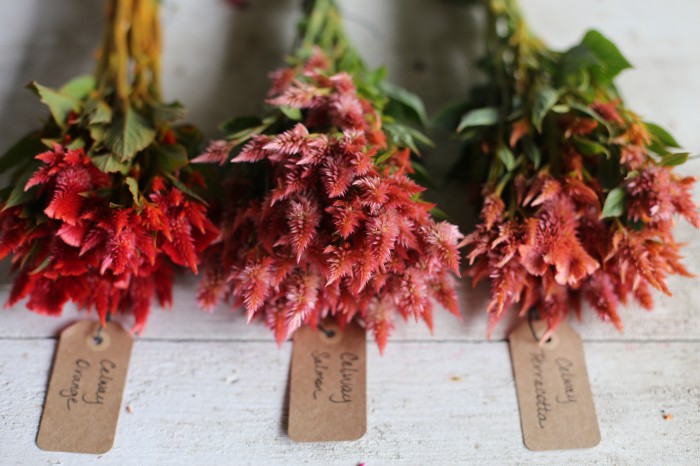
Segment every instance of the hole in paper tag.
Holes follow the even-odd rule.
[[[542,348],[546,350],[552,350],[556,348],[558,346],[559,342],[559,336],[556,334],[552,334],[548,339],[538,345]]]
[[[329,323],[321,325],[318,330],[318,336],[322,343],[328,345],[335,345],[341,342],[344,334],[338,325],[334,323]]]
[[[108,332],[103,331],[98,334],[92,335],[87,338],[87,346],[91,351],[98,352],[105,351],[110,347],[111,343],[111,338]]]

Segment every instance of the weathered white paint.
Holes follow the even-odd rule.
[[[372,346],[369,350],[369,432],[360,442],[295,445],[284,436],[284,397],[291,345],[278,349],[263,326],[246,326],[240,312],[231,313],[223,306],[210,316],[195,310],[195,280],[183,277],[175,293],[175,307],[170,311],[155,310],[144,335],[137,341],[124,400],[134,411],[122,414],[115,449],[98,460],[104,464],[355,464],[362,461],[372,464],[594,463],[633,464],[694,463],[700,455],[700,326],[695,305],[700,299],[697,280],[671,278],[672,298],[658,296],[653,314],[631,306],[621,312],[627,329],[622,336],[588,312],[582,324],[575,324],[584,337],[588,366],[603,437],[602,445],[590,451],[533,453],[523,448],[506,344],[501,342],[510,324],[502,324],[491,343],[486,341],[483,311],[487,290],[464,287],[460,293],[465,316],[463,323],[444,313],[437,315],[434,338],[420,325],[399,325],[383,359]],[[259,111],[267,85],[264,73],[278,65],[293,36],[297,0],[257,0],[244,12],[233,11],[224,0],[164,0],[166,47],[164,70],[166,95],[181,99],[190,109],[190,117],[213,137],[217,123],[229,116]],[[664,2],[523,0],[533,26],[555,46],[567,47],[593,25],[614,39],[637,68],[622,75],[621,88],[629,103],[641,114],[669,128],[690,151],[700,152],[700,56],[697,52],[700,3],[688,0],[668,0]],[[415,0],[343,0],[351,34],[372,66],[387,63],[392,79],[423,96],[431,113],[447,100],[461,98],[476,79],[472,62],[478,51],[479,14],[450,4]],[[102,3],[73,0],[0,0],[0,151],[33,126],[45,112],[22,87],[32,79],[56,86],[78,72],[89,72],[99,30]],[[57,331],[79,316],[70,308],[60,320],[36,316],[19,307],[0,314],[0,464],[76,464],[96,462],[94,457],[42,452],[34,443]],[[445,175],[458,146],[437,134],[440,149],[428,161],[437,176]],[[442,196],[452,216],[462,219],[459,187],[451,187]],[[700,273],[700,241],[685,248],[688,268]],[[697,238],[696,231],[679,223],[678,236],[685,241]],[[700,163],[692,162],[682,169],[690,174],[700,175]],[[674,415],[672,420],[662,420],[662,409]],[[7,286],[2,286],[0,300],[7,296]]]
[[[700,294],[693,279],[672,279],[676,294],[672,299],[657,293],[657,308],[651,313],[632,305],[620,310],[626,330],[620,334],[612,325],[600,321],[593,311],[584,312],[583,322],[571,321],[587,341],[636,341],[645,340],[666,341],[695,340],[700,334],[700,324],[693,302],[698,302]],[[274,340],[270,331],[262,324],[246,327],[244,316],[240,309],[233,310],[222,304],[210,315],[197,309],[196,301],[197,283],[192,277],[179,280],[174,293],[174,304],[172,309],[154,308],[146,329],[140,338],[147,340],[193,340],[266,341],[273,345]],[[487,341],[485,312],[488,290],[484,285],[475,290],[465,283],[459,291],[463,317],[462,321],[442,310],[435,310],[435,328],[433,337],[424,324],[409,320],[406,324],[399,320],[396,331],[390,336],[390,342],[402,340],[467,341]],[[74,306],[67,305],[62,318],[49,318],[28,312],[21,304],[0,313],[0,338],[19,338],[23,337],[42,338],[54,336],[69,322],[84,316],[83,312],[76,311]],[[493,340],[503,340],[512,326],[518,321],[514,310],[499,326],[493,336]],[[695,261],[688,261],[692,270],[700,271],[700,256],[694,256]],[[6,288],[0,291],[0,302],[4,302],[8,293]],[[129,327],[133,322],[130,317],[120,318]],[[390,343],[387,350],[389,358],[394,351]]]
[[[286,343],[280,350],[265,342],[141,341],[135,344],[124,401],[133,412],[122,411],[114,449],[100,458],[99,464],[284,464],[353,465],[365,460],[368,465],[403,464],[477,464],[510,462],[657,464],[688,462],[700,455],[696,432],[700,417],[700,367],[697,363],[698,343],[650,343],[594,342],[585,344],[588,367],[603,438],[596,449],[564,452],[534,453],[526,450],[521,441],[517,404],[506,343],[395,342],[391,355],[381,357],[374,351],[368,351],[368,434],[358,442],[296,445],[285,436],[283,405],[291,345]],[[43,340],[1,340],[0,450],[3,464],[42,464],[59,461],[65,464],[94,464],[95,457],[40,451],[34,442],[55,341]],[[673,415],[673,420],[663,420],[662,410]]]

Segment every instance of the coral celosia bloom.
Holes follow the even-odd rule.
[[[475,282],[487,278],[491,280],[490,331],[512,304],[519,304],[522,314],[536,309],[550,329],[542,338],[546,339],[571,309],[580,314],[583,299],[602,317],[622,329],[617,307],[633,296],[644,308],[652,308],[651,286],[670,295],[665,279],[671,274],[690,275],[680,262],[679,247],[672,234],[675,216],[681,216],[699,228],[700,219],[690,193],[694,178],[675,176],[671,170],[688,156],[670,151],[678,145],[668,133],[656,125],[645,123],[624,106],[611,83],[617,74],[629,65],[613,44],[596,31],[589,32],[579,45],[562,54],[547,49],[527,28],[515,0],[489,2],[493,22],[501,21],[508,28],[490,39],[498,42],[499,55],[493,56],[493,68],[502,81],[482,95],[499,96],[493,107],[475,109],[463,116],[459,128],[465,135],[472,160],[488,157],[488,169],[481,172],[485,198],[481,213],[481,223],[462,242],[468,246],[469,272]],[[485,123],[484,113],[498,115]],[[584,55],[592,58],[576,61]]]
[[[434,221],[428,211],[433,207],[418,197],[424,189],[406,175],[412,172],[407,150],[387,144],[380,113],[357,90],[350,74],[330,72],[326,57],[317,50],[304,64],[275,72],[270,104],[303,111],[303,119],[282,133],[254,135],[233,158],[232,162],[262,164],[267,170],[264,181],[271,189],[259,197],[237,205],[222,227],[223,241],[220,251],[215,251],[201,286],[200,303],[210,309],[222,296],[230,296],[233,303],[245,306],[249,320],[260,314],[274,331],[279,343],[303,324],[315,325],[324,317],[335,316],[342,325],[357,317],[373,333],[382,351],[396,314],[423,319],[432,326],[432,297],[455,314],[459,314],[451,274],[458,272],[459,260],[456,244],[461,237],[455,225]],[[222,142],[214,142],[200,160],[221,161]],[[239,142],[231,142],[228,151]]]

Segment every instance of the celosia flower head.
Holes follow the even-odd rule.
[[[222,225],[223,240],[219,251],[214,250],[200,293],[200,304],[211,309],[219,299],[228,298],[235,305],[243,305],[249,320],[259,316],[266,321],[280,344],[303,324],[315,326],[324,318],[333,317],[342,325],[356,319],[372,331],[382,352],[397,315],[422,319],[432,326],[433,299],[453,313],[459,314],[451,274],[459,272],[459,257],[456,246],[461,236],[456,227],[445,222],[436,222],[429,213],[433,206],[420,198],[424,189],[408,176],[413,172],[407,146],[414,142],[397,139],[399,125],[386,123],[382,111],[387,95],[369,96],[358,89],[369,84],[361,62],[345,67],[319,48],[311,47],[290,67],[275,71],[268,103],[278,110],[241,140],[245,130],[231,136],[228,142],[214,142],[199,161],[223,162],[222,153],[231,152],[232,162],[263,169],[257,183],[268,188],[235,204]]]
[[[651,287],[671,294],[665,280],[669,274],[690,275],[680,262],[679,245],[672,234],[675,218],[681,216],[698,228],[700,220],[690,192],[694,178],[677,176],[671,168],[684,162],[688,154],[672,152],[679,145],[663,128],[644,122],[626,108],[612,84],[617,73],[630,66],[613,44],[595,30],[587,33],[581,44],[562,54],[549,50],[529,32],[515,0],[489,2],[493,20],[508,26],[495,40],[500,42],[491,69],[505,77],[500,86],[482,94],[499,96],[490,106],[474,101],[474,108],[462,117],[458,128],[469,142],[466,150],[473,161],[486,158],[488,170],[481,172],[484,197],[480,224],[462,243],[468,247],[469,273],[475,282],[489,278],[491,287],[489,332],[511,305],[519,305],[521,315],[536,311],[548,322],[549,330],[542,338],[546,339],[571,309],[580,314],[583,299],[602,317],[622,329],[617,307],[633,296],[645,308],[652,309]],[[575,61],[584,51],[592,60]]]

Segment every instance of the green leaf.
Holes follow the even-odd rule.
[[[76,113],[80,111],[81,105],[80,101],[70,96],[50,88],[41,85],[33,81],[29,86],[40,98],[42,102],[48,106],[51,114],[57,125],[64,129],[68,113],[72,111]]]
[[[201,153],[204,137],[200,130],[195,126],[190,124],[182,124],[184,125],[179,125],[173,128],[176,137],[175,138],[178,143],[183,146],[188,154],[197,154]]]
[[[433,207],[429,212],[436,220],[449,220],[449,217],[447,213],[437,207]]]
[[[596,57],[600,64],[592,67],[592,73],[598,82],[605,84],[611,82],[621,71],[633,67],[622,54],[619,50],[616,45],[596,30],[589,30],[581,41]]]
[[[367,81],[375,86],[377,86],[388,77],[388,68],[385,66],[381,66],[373,71],[368,72],[368,76]]]
[[[594,141],[586,139],[578,138],[574,138],[574,144],[579,152],[584,155],[590,156],[603,154],[607,157],[611,156],[608,148],[604,145]]]
[[[21,163],[33,158],[40,153],[45,151],[45,147],[39,137],[40,133],[35,131],[28,134],[22,138],[7,150],[0,158],[0,173],[3,173]]]
[[[254,136],[263,133],[269,126],[266,124],[264,124],[259,126],[242,130],[227,137],[227,140],[233,142],[235,146],[237,146],[245,142]]]
[[[576,75],[584,69],[588,69],[596,65],[600,65],[600,62],[598,58],[589,47],[583,44],[580,44],[573,47],[563,54],[560,61],[560,72],[567,76]]]
[[[478,128],[471,128],[467,129],[460,133],[457,138],[459,141],[471,143],[482,140],[484,136],[483,135],[484,129],[476,127]]]
[[[95,124],[89,126],[90,137],[91,137],[96,145],[103,142],[105,138],[108,126],[103,124]]]
[[[302,118],[302,114],[300,109],[286,106],[281,106],[279,108],[285,116],[291,120],[296,121],[300,121]]]
[[[125,113],[117,117],[113,123],[106,129],[104,141],[106,145],[112,152],[116,156],[123,162],[127,162],[134,158],[137,152],[142,150],[152,143],[156,136],[156,132],[147,120],[130,107],[127,107]]]
[[[126,175],[129,171],[129,166],[122,163],[118,160],[111,154],[105,154],[91,157],[92,162],[98,169],[104,173],[120,173]]]
[[[184,119],[187,112],[185,107],[178,101],[169,104],[159,103],[152,105],[152,115],[154,123],[157,126],[168,123],[172,123]]]
[[[603,218],[618,217],[624,214],[625,210],[626,197],[627,195],[625,190],[620,187],[616,187],[609,192],[606,198],[601,215],[601,219]]]
[[[516,166],[516,160],[514,155],[510,149],[506,146],[502,144],[497,151],[498,157],[504,164],[506,168],[509,172],[513,170]]]
[[[77,138],[75,139],[69,143],[65,146],[69,149],[74,150],[80,149],[85,147],[85,141],[81,138]]]
[[[613,131],[608,122],[601,116],[591,108],[581,104],[574,102],[570,104],[571,108],[592,118],[598,122],[601,125],[607,129],[608,135],[612,135]]]
[[[40,272],[46,269],[50,264],[53,260],[53,256],[49,255],[34,269],[29,273],[31,274],[35,274]]]
[[[36,189],[32,188],[28,191],[24,191],[23,185],[17,184],[12,190],[2,210],[10,209],[9,208],[24,204],[32,200],[36,195]]]
[[[34,165],[24,171],[13,187],[7,199],[3,208],[3,211],[12,207],[24,204],[36,198],[38,186],[34,186],[25,192],[24,188],[34,172]]]
[[[259,126],[262,124],[262,120],[255,116],[241,116],[243,117],[238,117],[228,120],[220,125],[219,128],[223,133],[228,135]]]
[[[412,122],[420,126],[427,126],[428,119],[423,102],[418,96],[402,88],[387,82],[382,82],[381,89],[390,100],[385,109],[386,114],[394,116],[401,121],[406,122]]]
[[[535,127],[541,134],[542,131],[542,125],[546,116],[549,112],[557,103],[559,96],[558,92],[549,86],[541,85],[537,89],[533,106],[532,115],[532,120]]]
[[[137,180],[132,177],[126,177],[125,181],[133,198],[133,199],[137,206],[141,207],[141,202],[138,184]]]
[[[39,141],[45,146],[45,148],[52,150],[54,146],[54,144],[59,144],[63,141],[62,140],[61,138],[43,138]]]
[[[406,130],[416,142],[425,146],[434,147],[435,145],[431,139],[422,132],[416,129],[409,127],[404,127]],[[420,151],[413,151],[419,155]]]
[[[90,125],[101,124],[109,124],[112,120],[113,112],[110,106],[102,99],[92,99],[87,102],[85,110],[88,115],[88,122]]]
[[[523,146],[523,150],[528,159],[533,163],[535,169],[539,169],[541,162],[541,152],[537,145],[532,142],[531,139],[527,138],[522,140]]]
[[[189,163],[187,152],[184,146],[179,144],[163,145],[158,144],[155,149],[157,156],[157,162],[161,170],[170,173],[174,172],[185,166]]]
[[[71,80],[59,89],[59,92],[64,95],[79,100],[84,100],[94,89],[95,91],[96,83],[95,78],[91,75],[82,75],[84,76],[79,76]]]
[[[610,157],[599,157],[597,161],[598,165],[596,177],[604,191],[608,191],[620,186],[624,179],[623,174],[620,168],[620,158],[619,151],[615,150],[611,152]]]
[[[175,187],[192,198],[199,201],[205,205],[209,204],[201,197],[195,193],[192,189],[187,186],[180,180],[176,177],[169,173],[165,173],[166,178],[168,178],[172,182]]]
[[[390,158],[394,153],[395,152],[390,150],[379,156],[375,158],[375,164],[379,165],[381,164]]]
[[[468,110],[471,104],[468,102],[455,102],[443,107],[433,118],[432,126],[450,132],[455,131],[462,117]]]
[[[264,126],[253,128],[242,131],[231,136],[226,138],[234,144],[234,146],[238,146],[252,138],[254,136],[262,133],[268,127]]]
[[[491,126],[497,124],[499,120],[499,110],[495,107],[486,107],[478,109],[469,112],[462,117],[456,131],[461,132],[467,128],[478,126]]]
[[[680,148],[680,146],[673,136],[665,129],[659,125],[652,123],[646,122],[644,123],[648,130],[651,136],[664,146],[674,148]]]
[[[414,180],[420,184],[420,185],[428,187],[432,189],[438,189],[437,185],[432,178],[423,165],[415,161],[411,161],[411,166],[414,170],[414,172],[411,176]]]
[[[417,143],[432,147],[433,143],[430,139],[419,131],[402,124],[392,123],[384,123],[384,129],[390,137],[394,144],[400,147],[407,147],[417,154],[421,154]]]
[[[660,165],[665,166],[675,166],[680,165],[684,163],[688,160],[689,153],[670,153],[664,156],[663,156],[660,162]]]

